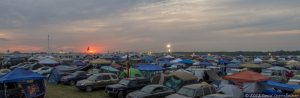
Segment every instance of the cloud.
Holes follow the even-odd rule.
[[[299,11],[300,7],[300,0],[291,0],[287,1],[281,0],[229,0],[223,1],[201,0],[105,0],[5,0],[0,1],[0,13],[5,13],[0,15],[0,29],[10,33],[4,33],[10,37],[0,37],[12,40],[4,45],[11,47],[15,45],[20,45],[38,47],[42,50],[47,46],[47,35],[51,34],[51,46],[54,51],[59,49],[80,51],[85,49],[88,46],[93,46],[104,51],[158,51],[165,51],[165,43],[173,43],[174,51],[196,51],[240,50],[296,50],[300,48],[299,40],[300,15]]]

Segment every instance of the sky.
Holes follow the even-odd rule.
[[[166,44],[171,44],[172,51],[265,51],[288,50],[300,50],[300,0],[0,0],[0,52],[10,51],[35,52],[47,51],[47,36],[50,35],[50,48],[53,52],[62,50],[80,52],[84,51],[89,47],[97,52],[120,51],[135,51],[144,52],[146,51],[159,52],[167,51]]]

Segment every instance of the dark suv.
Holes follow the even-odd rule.
[[[117,84],[110,85],[106,86],[105,92],[110,96],[116,96],[118,98],[123,98],[129,93],[140,89],[149,84],[150,84],[150,81],[148,79],[144,78],[125,78],[127,79],[123,79]]]

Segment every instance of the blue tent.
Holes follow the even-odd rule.
[[[229,61],[224,59],[220,59],[219,61],[218,59],[218,64],[221,65],[226,65],[230,62]]]
[[[59,74],[58,70],[54,69],[54,71],[53,69],[48,79],[48,82],[53,84],[57,84],[60,80],[62,76]]]
[[[44,78],[43,76],[37,73],[23,69],[20,68],[16,68],[16,69],[5,75],[0,78],[0,83],[7,83],[18,82],[22,82],[30,80],[43,80]]]
[[[277,82],[272,81],[268,80],[270,81],[261,82],[262,85],[274,88],[282,90],[291,91],[292,93],[295,89],[296,90],[300,88],[300,85],[295,85],[285,84]]]
[[[143,65],[145,64],[141,65],[138,66],[140,67],[136,68],[141,71],[160,71],[164,69],[160,66],[152,64]]]
[[[188,64],[193,64],[193,61],[191,60],[185,59],[181,61],[179,61],[179,63]]]

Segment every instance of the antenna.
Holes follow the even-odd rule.
[[[50,36],[48,32],[48,45],[47,43],[48,47],[47,45],[47,52],[49,56],[50,53]]]

